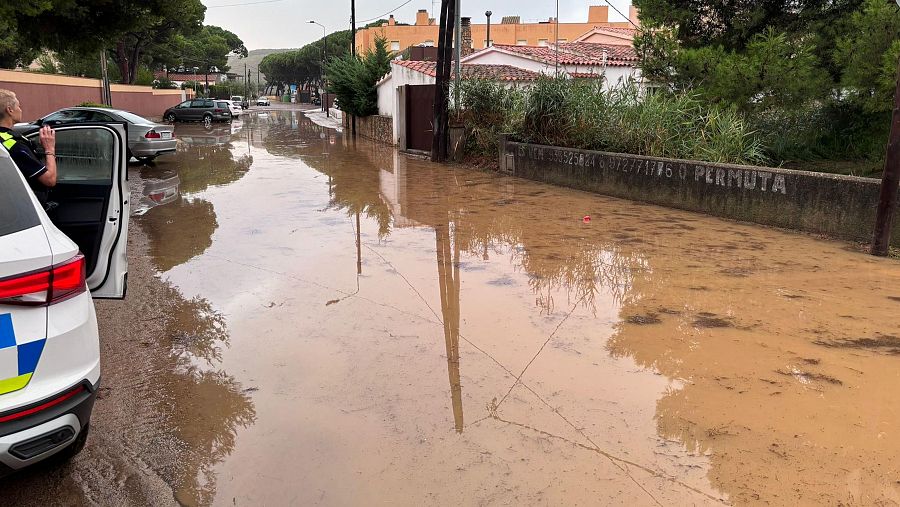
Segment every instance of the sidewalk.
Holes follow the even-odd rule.
[[[304,111],[304,115],[308,117],[312,122],[320,126],[334,129],[340,133],[344,130],[341,121],[333,117],[327,117],[325,112],[318,110]]]

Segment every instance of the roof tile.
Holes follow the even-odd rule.
[[[581,42],[559,43],[559,63],[570,65],[603,65],[603,53],[605,49],[607,53],[606,66],[633,66],[638,61],[638,57],[633,47],[629,45],[616,45]],[[531,46],[501,45],[497,44],[492,47],[514,53],[528,56],[548,62],[554,62],[556,58],[556,46]]]
[[[510,81],[532,81],[537,79],[541,75],[535,72],[507,65],[491,64],[472,64],[462,64],[462,74],[464,79],[480,79]],[[416,61],[403,60],[392,62],[414,71],[422,73],[432,77],[436,77],[436,62],[424,61]],[[454,68],[450,74],[455,76]]]

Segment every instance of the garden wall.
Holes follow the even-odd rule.
[[[513,142],[501,135],[499,153],[501,170],[520,177],[628,199],[710,214],[715,216],[833,236],[842,239],[870,242],[873,234],[875,213],[881,180],[774,168],[711,163],[572,149]],[[900,246],[900,220],[895,220],[891,245]]]
[[[101,80],[51,74],[44,74],[6,70],[0,70],[0,88],[8,89],[16,93],[21,105],[24,121],[32,121],[56,110],[77,105],[84,102],[101,103]],[[161,117],[164,110],[188,98],[184,90],[165,90],[142,86],[111,84],[113,107],[130,111],[143,116],[152,117]]]
[[[390,145],[396,144],[393,139],[393,120],[391,116],[375,115],[363,117],[357,117],[356,122],[357,134],[363,137],[382,143]],[[346,124],[347,126],[353,117],[348,113]]]

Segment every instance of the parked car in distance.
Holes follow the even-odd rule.
[[[236,105],[232,102],[228,100],[221,100],[217,102],[218,107],[228,108],[231,114],[233,119],[238,119],[243,112],[241,107]]]
[[[23,134],[33,131],[33,127],[46,125],[55,126],[79,123],[96,123],[123,122],[128,124],[128,155],[142,161],[150,161],[165,153],[174,153],[177,149],[172,127],[168,125],[158,124],[133,113],[119,109],[90,107],[74,107],[56,111],[45,116],[30,124],[19,124],[13,129],[18,133]]]
[[[68,459],[77,454],[87,442],[93,405],[100,385],[100,351],[98,327],[92,298],[124,298],[127,279],[126,241],[129,218],[126,126],[120,123],[86,124],[76,122],[56,125],[57,183],[49,195],[55,206],[52,219],[45,212],[6,150],[0,150],[0,188],[4,197],[0,212],[0,478],[51,457]],[[38,131],[26,136],[34,143]]]
[[[236,105],[244,109],[250,108],[249,107],[249,102],[242,96],[232,96],[230,100]]]
[[[215,121],[229,121],[233,118],[229,108],[220,106],[217,102],[225,102],[206,98],[188,100],[168,109],[163,113],[163,119],[168,122],[187,121],[202,121],[205,125],[209,126]]]
[[[271,106],[270,101],[268,97],[264,96],[259,96],[256,102],[257,107],[258,106]]]

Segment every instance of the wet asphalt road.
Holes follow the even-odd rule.
[[[98,303],[103,345],[104,388],[96,407],[89,446],[72,464],[45,466],[6,480],[0,494],[11,505],[342,505],[380,502],[406,505],[537,504],[693,505],[900,504],[900,404],[890,386],[900,385],[900,263],[865,256],[846,244],[548,186],[458,167],[440,167],[311,123],[297,110],[275,109],[208,130],[196,125],[178,125],[179,152],[150,166],[133,168],[130,292],[127,301]]]

